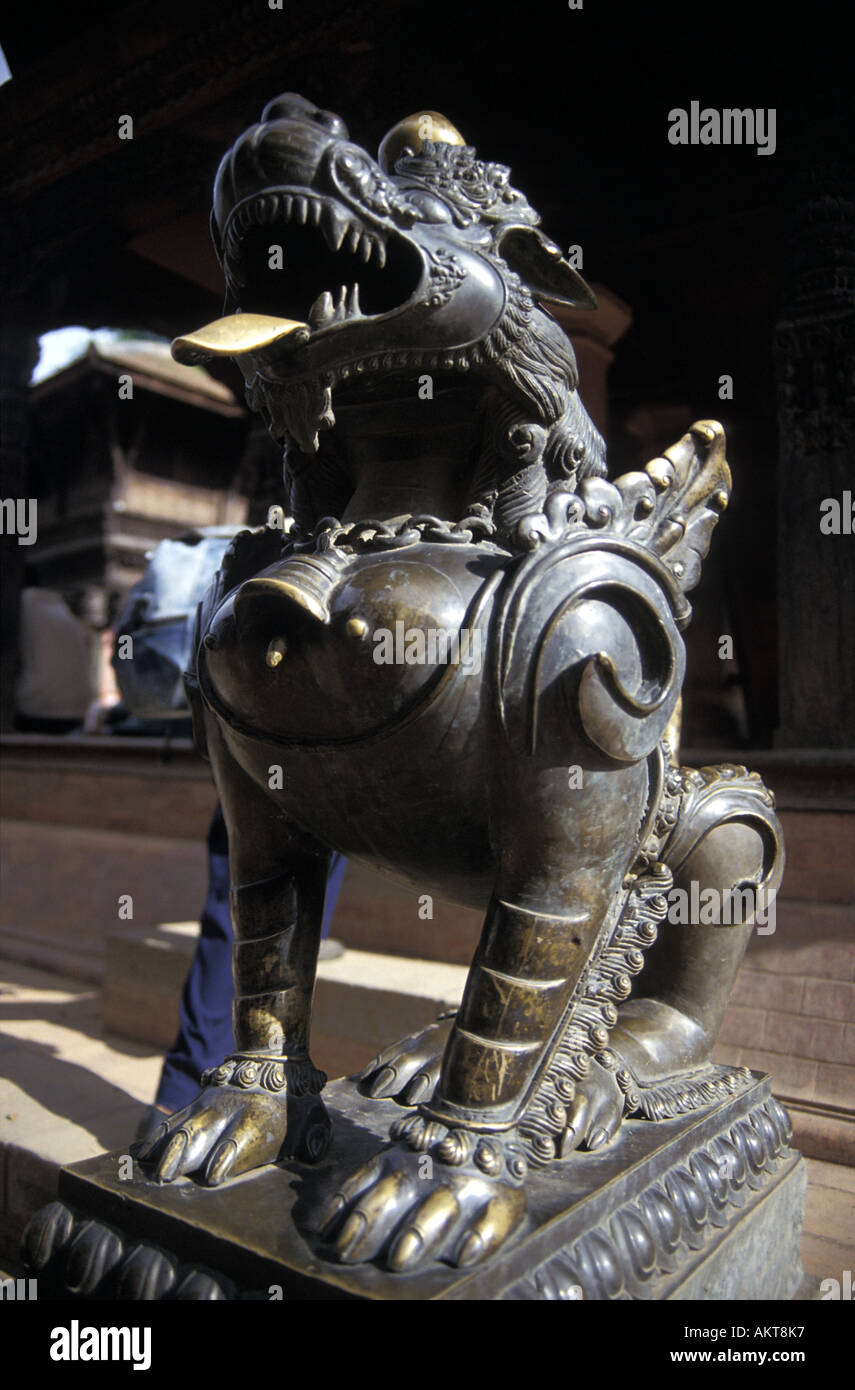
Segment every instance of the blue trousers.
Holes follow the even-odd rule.
[[[230,887],[227,831],[218,805],[208,833],[208,891],[201,918],[201,930],[193,960],[182,993],[179,1030],[176,1039],[165,1060],[155,1101],[164,1110],[175,1111],[190,1103],[199,1092],[199,1080],[203,1071],[217,1064],[234,1049],[231,1011],[233,992],[231,953],[233,938],[229,901]],[[347,862],[340,854],[334,852],[330,868],[323,914],[322,936],[327,937]]]

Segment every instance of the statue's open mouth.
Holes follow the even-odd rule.
[[[242,200],[232,211],[224,230],[224,265],[231,298],[241,307],[234,314],[176,340],[173,351],[179,361],[194,363],[211,356],[253,354],[257,365],[288,371],[288,359],[310,339],[347,322],[384,315],[405,306],[417,291],[423,275],[423,260],[412,242],[390,229],[369,228],[354,212],[332,198],[289,187],[269,188]]]
[[[262,121],[239,137],[216,171],[211,231],[228,286],[223,318],[175,340],[172,353],[185,364],[232,356],[243,374],[247,404],[263,418],[272,437],[306,456],[319,453],[323,432],[326,475],[348,473],[342,457],[344,437],[356,428],[354,412],[366,400],[422,399],[423,377],[449,401],[466,398],[466,419],[477,419],[490,476],[517,477],[523,466],[536,467],[538,449],[555,477],[602,471],[602,441],[572,395],[577,379],[572,346],[540,301],[593,306],[593,295],[559,249],[539,231],[537,213],[510,183],[506,167],[480,161],[445,117],[428,117],[434,140],[421,129],[428,116],[408,118],[385,137],[377,161],[350,140],[341,118],[285,93],[262,112]],[[481,406],[490,391],[498,391],[520,417],[514,424]],[[441,427],[445,413],[419,421],[419,434]],[[334,404],[350,413],[336,427]],[[496,481],[484,484],[484,498],[495,495]]]
[[[292,317],[301,312],[313,333],[348,318],[382,314],[403,305],[418,287],[422,260],[411,243],[393,231],[367,228],[356,213],[331,198],[284,188],[269,189],[240,203],[229,217],[224,238],[226,273],[243,308],[251,312],[280,313]],[[277,270],[275,248],[278,232],[282,232],[282,268]]]

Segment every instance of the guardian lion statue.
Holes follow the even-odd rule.
[[[226,354],[241,365],[249,403],[285,447],[284,506],[267,527],[238,534],[200,611],[193,667],[185,677],[199,746],[210,760],[229,832],[234,930],[235,1052],[205,1076],[199,1098],[169,1119],[140,1155],[161,1183],[192,1173],[207,1185],[284,1158],[317,1163],[337,1139],[310,1051],[310,1017],[327,868],[332,848],[409,886],[484,911],[484,927],[457,1014],[384,1050],[351,1084],[401,1105],[388,1142],[339,1187],[315,1222],[332,1258],[408,1272],[437,1259],[464,1268],[487,1259],[525,1223],[531,1169],[573,1164],[575,1151],[610,1145],[627,1116],[651,1124],[714,1104],[748,1084],[749,1073],[711,1063],[711,1052],[761,895],[775,893],[784,862],[772,798],[757,776],[731,765],[692,771],[677,766],[675,734],[691,591],[730,491],[723,428],[704,420],[644,469],[607,481],[604,443],[580,402],[574,349],[547,304],[594,306],[594,297],[501,164],[481,161],[444,116],[425,112],[396,124],[372,159],[336,116],[288,93],[273,100],[225,156],[217,173],[211,227],[227,288],[224,317],[174,342],[175,357],[190,364]],[[739,919],[687,925],[669,920],[669,894],[746,901]],[[433,632],[465,638],[480,660],[450,660]],[[377,633],[399,633],[399,660],[376,660]]]

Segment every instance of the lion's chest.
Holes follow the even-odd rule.
[[[507,558],[468,547],[423,546],[407,554],[361,556],[347,563],[328,596],[328,620],[312,618],[284,591],[258,589],[258,612],[243,611],[236,627],[234,595],[224,604],[209,626],[214,648],[200,652],[199,680],[234,758],[288,816],[323,842],[407,881],[480,906],[492,874],[487,828],[491,727],[484,693],[488,664],[486,642],[493,597]],[[273,566],[263,575],[298,583],[300,569]]]
[[[226,600],[211,622],[200,664],[204,684],[229,722],[285,741],[338,743],[362,738],[398,722],[459,676],[465,676],[470,699],[476,704],[486,661],[486,625],[478,600],[505,563],[503,556],[485,555],[475,548],[423,544],[408,551],[357,556],[342,562],[319,595],[318,570],[300,556],[271,567]]]

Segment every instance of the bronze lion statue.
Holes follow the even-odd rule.
[[[487,1258],[524,1223],[530,1169],[572,1163],[575,1150],[609,1145],[626,1115],[655,1122],[710,1105],[747,1084],[747,1072],[711,1064],[712,1049],[761,893],[774,894],[783,866],[771,793],[740,766],[682,770],[675,761],[675,721],[686,662],[682,634],[713,528],[728,502],[730,478],[721,426],[704,420],[645,469],[608,481],[603,442],[580,402],[574,349],[547,304],[594,305],[591,290],[539,227],[539,218],[501,164],[482,162],[443,116],[424,112],[393,127],[375,159],[351,140],[339,117],[289,93],[275,99],[220,163],[211,225],[227,288],[224,317],[173,344],[180,361],[232,355],[245,375],[247,399],[285,448],[285,505],[266,527],[237,536],[199,613],[194,664],[186,679],[198,743],[210,760],[230,836],[237,1051],[206,1075],[197,1101],[169,1119],[140,1155],[160,1182],[194,1172],[208,1185],[284,1157],[316,1163],[336,1139],[310,1052],[310,1017],[327,865],[332,848],[413,888],[484,910],[484,927],[457,1015],[384,1050],[352,1084],[402,1106],[388,1142],[335,1191],[315,1222],[333,1258],[409,1271],[432,1259],[467,1267]],[[741,915],[687,925],[668,914],[675,890],[747,905]]]

